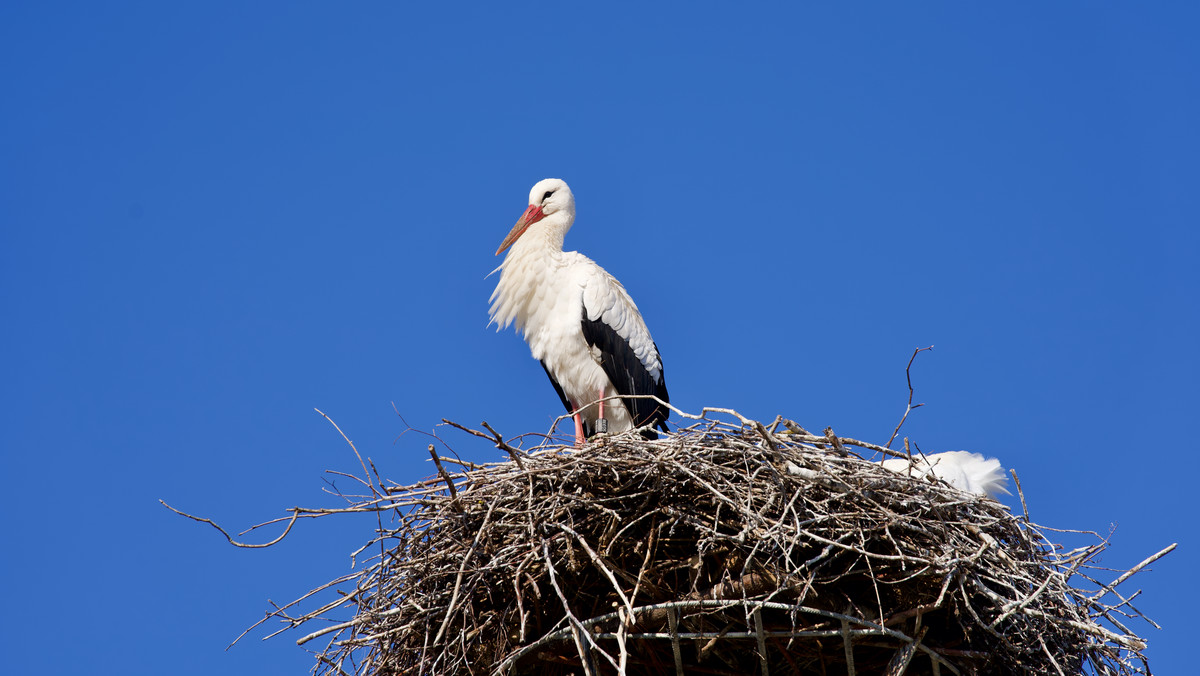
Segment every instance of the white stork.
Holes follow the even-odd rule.
[[[596,421],[606,419],[607,431],[614,433],[645,426],[647,437],[656,438],[653,426],[667,431],[668,407],[650,398],[633,398],[629,395],[653,395],[664,402],[668,401],[661,356],[638,309],[621,284],[596,263],[578,252],[563,252],[564,236],[574,223],[575,211],[574,195],[563,180],[550,178],[536,183],[530,192],[527,209],[500,244],[496,256],[512,247],[497,270],[502,273],[490,299],[489,320],[501,330],[514,323],[547,373],[566,410],[574,418],[577,447],[587,437],[604,430]]]

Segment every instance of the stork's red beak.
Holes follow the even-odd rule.
[[[512,245],[525,231],[530,225],[542,219],[545,215],[539,205],[530,205],[502,242],[494,255],[499,255]]]

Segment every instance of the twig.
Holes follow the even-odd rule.
[[[439,474],[442,478],[449,491],[452,500],[457,500],[457,492],[453,480],[445,470],[437,453],[433,444],[429,444],[427,448],[435,464]]]
[[[1029,514],[1021,484],[1016,472],[1015,469],[1010,469],[1010,473],[1012,477],[1019,496],[1026,522],[1029,522]]]
[[[932,350],[934,345],[923,348],[917,348],[912,355],[906,367],[906,377],[909,393],[905,412],[902,417],[885,446],[889,448],[905,421],[908,415],[911,411],[924,405],[923,403],[919,403],[914,406],[912,402],[914,391],[911,380],[911,367],[916,357],[921,351]]]
[[[216,523],[209,519],[192,515],[179,510],[171,506],[160,499],[159,503],[168,509],[180,515],[198,522],[206,523],[221,532],[233,546],[244,548],[266,548],[278,543],[286,537],[303,511],[299,508],[291,508],[292,515],[284,531],[277,537],[269,542],[260,544],[245,543],[237,541],[226,531]]]
[[[367,469],[366,463],[364,462],[355,445],[333,420],[326,414],[319,409],[315,408],[313,409],[327,420],[339,433],[351,448],[359,461],[364,473],[364,477],[369,477],[370,473]],[[372,492],[379,498],[379,493],[376,491],[373,483],[367,482],[367,485],[371,487]]]
[[[1172,543],[1172,544],[1152,555],[1121,575],[1115,580],[1092,595],[1093,600],[1097,599],[1112,591],[1116,587],[1144,568],[1146,566],[1156,561],[1172,551],[1176,548],[1178,543]]]
[[[523,472],[525,469],[520,450],[513,447],[503,440],[499,433],[494,430],[485,420],[481,423],[491,434],[491,436],[464,426],[446,419],[442,419],[444,423],[448,424],[460,430],[481,438],[487,439],[492,442],[500,449],[506,451]]]

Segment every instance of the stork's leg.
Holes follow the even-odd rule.
[[[608,422],[605,417],[605,404],[604,400],[605,394],[604,389],[600,388],[599,392],[598,407],[599,414],[596,423],[596,432],[600,434],[607,434],[609,430],[608,427]]]
[[[575,427],[575,448],[583,448],[585,438],[581,416],[577,408],[573,416]]]

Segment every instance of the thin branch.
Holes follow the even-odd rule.
[[[914,394],[914,390],[911,380],[911,367],[916,357],[921,351],[932,350],[934,346],[932,345],[922,348],[917,348],[912,355],[906,367],[906,377],[909,393],[905,412],[902,417],[885,446],[889,448],[896,437],[900,429],[911,411],[924,405],[923,403],[919,403],[914,406],[912,402]]]
[[[457,491],[452,479],[444,468],[433,444],[429,444],[427,449],[431,456],[435,464],[439,474],[442,478],[449,491],[452,500],[457,500]]]
[[[257,544],[239,542],[220,526],[209,519],[192,515],[174,508],[160,499],[159,503],[168,509],[182,516],[202,523],[206,523],[221,532],[233,546],[244,548],[266,548],[278,543],[286,537],[304,510],[297,508],[291,508],[292,515],[283,531],[279,536],[267,543]]]

